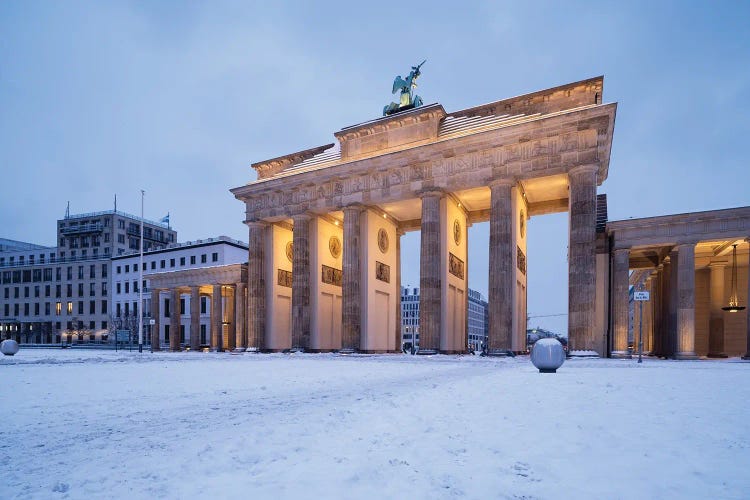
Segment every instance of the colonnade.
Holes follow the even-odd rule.
[[[249,344],[246,332],[246,318],[247,312],[246,283],[240,283],[195,285],[166,288],[151,288],[151,318],[154,322],[151,329],[153,351],[159,351],[164,337],[165,319],[169,318],[169,350],[178,351],[183,347],[181,336],[183,316],[189,316],[189,328],[186,328],[185,343],[192,350],[198,350],[203,346],[200,333],[201,317],[201,298],[206,297],[207,309],[209,318],[207,339],[209,348],[216,351],[231,350],[245,350]],[[168,298],[170,306],[168,316],[162,313],[163,300]],[[181,306],[181,300],[185,295],[189,296],[189,307],[183,312]]]

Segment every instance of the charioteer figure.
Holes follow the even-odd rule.
[[[423,102],[420,96],[414,94],[413,89],[417,88],[416,80],[421,74],[420,69],[426,60],[418,65],[411,68],[411,71],[406,79],[402,78],[400,75],[395,78],[393,85],[392,94],[401,91],[399,103],[392,102],[384,107],[383,112],[383,116],[387,116],[392,114],[422,106]]]

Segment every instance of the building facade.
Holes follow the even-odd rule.
[[[144,252],[143,263],[143,295],[144,343],[151,343],[152,330],[159,331],[160,343],[169,344],[174,328],[170,330],[172,310],[171,297],[161,296],[159,326],[155,329],[150,328],[152,305],[152,293],[151,282],[152,278],[175,273],[181,271],[214,268],[231,264],[240,264],[246,262],[248,247],[246,243],[223,236],[186,242]],[[112,258],[112,287],[113,307],[110,317],[110,331],[121,330],[128,330],[134,335],[138,334],[139,275],[140,256],[137,251]],[[199,345],[208,345],[210,328],[211,296],[200,295],[198,332],[200,336]],[[190,294],[180,297],[178,306],[182,319],[179,328],[180,345],[190,344],[190,317],[192,306]]]
[[[111,305],[112,258],[140,245],[140,218],[117,210],[69,215],[57,221],[56,247],[47,247],[19,242],[7,243],[0,248],[0,329],[4,338],[13,338],[22,343],[92,342],[108,340]],[[176,232],[164,224],[146,220],[144,224],[144,246],[151,249],[162,248],[176,240]]]

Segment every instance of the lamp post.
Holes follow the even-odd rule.
[[[142,354],[143,346],[143,258],[144,236],[144,201],[145,191],[141,189],[141,209],[140,232],[140,244],[139,267],[139,306],[138,310],[139,314],[138,327],[138,352]]]

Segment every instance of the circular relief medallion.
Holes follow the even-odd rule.
[[[461,225],[458,219],[454,219],[453,229],[453,233],[454,241],[456,245],[460,245],[462,232],[461,229]]]
[[[293,244],[290,240],[286,245],[285,251],[287,257],[290,262],[293,262]]]
[[[526,223],[526,218],[525,213],[522,209],[520,212],[519,223],[520,234],[522,238],[525,237]]]
[[[381,228],[378,232],[378,244],[379,248],[382,253],[386,253],[389,246],[389,242],[388,235],[385,229]]]
[[[337,236],[331,236],[329,240],[329,249],[332,256],[337,259],[341,254],[342,248],[342,244],[340,240]]]

